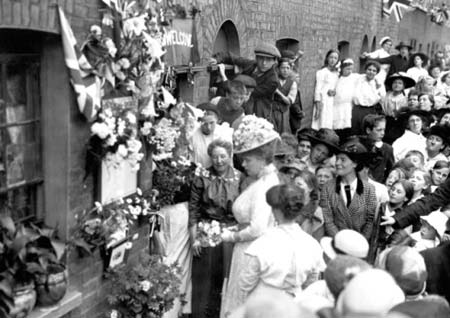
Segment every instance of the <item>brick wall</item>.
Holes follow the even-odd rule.
[[[414,38],[426,48],[428,43],[434,42],[442,44],[450,41],[450,29],[432,24],[424,13],[418,11],[406,12],[401,23],[397,23],[393,16],[387,19],[381,16],[381,1],[353,0],[316,0],[312,1],[294,0],[273,1],[267,0],[197,0],[197,5],[202,11],[197,21],[198,29],[199,46],[201,51],[202,61],[206,61],[211,55],[215,37],[222,23],[227,19],[231,19],[235,24],[239,34],[242,56],[253,57],[252,52],[257,43],[262,40],[274,43],[278,39],[285,37],[291,37],[299,40],[301,49],[306,53],[300,63],[302,80],[301,84],[302,100],[307,116],[303,124],[310,124],[311,117],[315,72],[322,66],[325,54],[331,48],[336,48],[339,41],[348,41],[350,45],[350,55],[358,65],[363,39],[367,35],[370,48],[374,39],[378,47],[378,40],[387,35],[391,36],[396,44],[400,40],[409,41]],[[202,84],[207,82],[208,73],[196,75],[201,82],[195,87],[194,102],[198,103],[207,100],[206,87]],[[189,7],[189,0],[179,0],[175,2]]]

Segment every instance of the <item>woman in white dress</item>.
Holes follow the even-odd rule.
[[[332,49],[327,52],[323,68],[316,72],[316,82],[314,98],[314,113],[311,127],[314,129],[326,128],[333,129],[333,110],[336,85],[339,75],[337,65],[339,58],[339,51]]]
[[[272,187],[280,183],[276,168],[273,164],[274,145],[279,136],[273,129],[273,125],[264,119],[251,115],[245,117],[233,136],[234,152],[243,157],[242,165],[250,178],[256,179],[237,198],[234,203],[232,209],[233,214],[238,223],[237,231],[229,231],[225,229],[221,235],[224,242],[234,242],[233,253],[228,281],[224,282],[221,317],[226,317],[244,301],[242,292],[239,287],[239,279],[241,271],[246,267],[246,258],[244,253],[250,244],[267,230],[275,225],[275,221],[271,209],[265,198],[266,192]]]
[[[302,291],[303,287],[317,280],[320,274],[325,268],[322,249],[318,241],[302,230],[296,220],[305,218],[302,212],[305,201],[305,191],[296,185],[283,184],[272,187],[266,194],[266,201],[270,204],[277,226],[269,230],[250,245],[246,252],[247,260],[247,267],[243,268],[240,280],[240,287],[246,299],[249,295],[262,295],[270,291],[276,291],[281,294],[286,293],[294,296]]]
[[[393,43],[391,38],[387,36],[381,39],[379,43],[381,47],[381,48],[378,49],[370,53],[364,52],[362,56],[364,58],[376,59],[385,58],[390,56],[390,50],[392,46]],[[382,64],[380,70],[380,71],[376,76],[376,77],[379,82],[380,83],[384,83],[386,79],[389,69],[389,64]]]
[[[426,67],[428,63],[428,56],[422,53],[416,53],[412,55],[411,56],[409,62],[409,67],[406,73],[409,77],[413,78],[416,83],[417,83],[420,78],[429,76],[428,72],[426,68]]]
[[[353,59],[346,59],[341,64],[341,73],[336,85],[336,94],[334,99],[333,116],[333,128],[339,136],[341,140],[345,140],[350,133],[352,113],[352,100],[354,92],[356,80],[361,75],[352,73],[354,64]]]

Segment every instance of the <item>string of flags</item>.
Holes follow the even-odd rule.
[[[382,13],[383,17],[388,18],[393,14],[397,22],[400,22],[407,11],[420,10],[431,16],[431,21],[439,25],[444,26],[450,27],[449,15],[450,17],[449,11],[445,3],[441,3],[438,5],[435,0],[382,0]]]

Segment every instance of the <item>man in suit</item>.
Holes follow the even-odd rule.
[[[374,59],[381,64],[389,64],[390,66],[387,78],[392,75],[396,73],[403,72],[407,71],[409,67],[409,62],[410,52],[412,49],[412,47],[404,42],[400,42],[395,48],[400,52],[396,55],[391,55],[385,58]]]

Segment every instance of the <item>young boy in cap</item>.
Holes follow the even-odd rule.
[[[275,67],[278,59],[281,57],[280,53],[274,45],[267,43],[262,43],[254,49],[256,59],[252,60],[237,56],[229,52],[225,52],[217,53],[212,61],[214,63],[223,63],[237,65],[243,70],[242,74],[251,76],[256,82],[256,86],[251,96],[254,102],[254,114],[259,117],[265,118],[270,121],[272,116],[271,107],[272,97],[278,86],[278,79]]]

